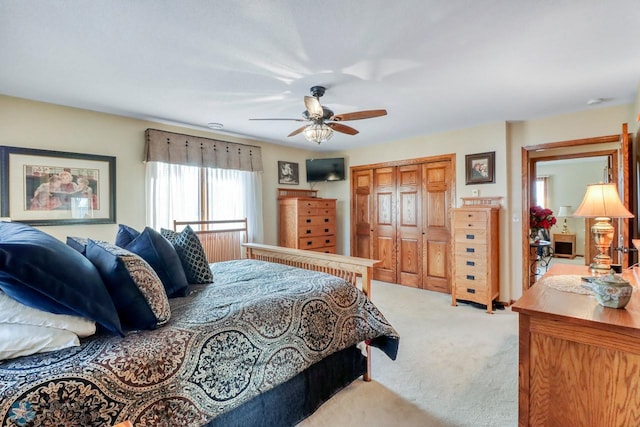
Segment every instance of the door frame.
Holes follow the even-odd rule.
[[[529,287],[529,269],[528,260],[530,249],[528,240],[529,230],[528,211],[533,202],[533,189],[536,176],[535,169],[537,161],[566,158],[576,158],[609,155],[613,156],[618,162],[618,167],[611,171],[612,182],[622,183],[622,200],[626,208],[630,206],[630,136],[627,129],[627,125],[625,122],[622,126],[622,134],[548,143],[522,147],[521,151],[522,167],[522,225],[521,231],[522,251],[522,288],[524,293]],[[568,147],[581,147],[585,150],[573,154],[555,155],[551,152],[548,156],[531,156],[534,152],[567,148]],[[622,234],[625,244],[630,244],[629,221],[625,219],[622,229]],[[617,149],[605,149],[597,151],[596,144],[621,143]],[[624,254],[623,266],[629,257]],[[622,176],[617,175],[620,169]]]

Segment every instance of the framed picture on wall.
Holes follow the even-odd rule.
[[[278,161],[278,184],[299,185],[299,168],[298,163],[289,162],[285,161]]]
[[[483,153],[465,155],[466,184],[468,185],[472,184],[493,183],[495,182],[495,152],[487,152]]]
[[[4,146],[0,146],[1,195],[0,200],[0,216],[9,217],[14,221],[40,226],[47,225],[83,224],[100,223],[115,223],[115,157]]]

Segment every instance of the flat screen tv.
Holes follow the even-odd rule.
[[[322,159],[306,159],[306,168],[307,182],[314,182],[337,181],[345,180],[345,173],[344,158],[326,158]]]

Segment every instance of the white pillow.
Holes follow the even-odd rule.
[[[69,331],[80,337],[86,337],[95,334],[96,330],[95,322],[82,317],[50,313],[45,311],[27,306],[13,299],[0,290],[0,323],[29,325],[38,326],[46,326],[51,328],[64,329]]]
[[[78,336],[71,332],[66,330],[40,326],[0,323],[0,360],[10,359],[31,354],[57,350],[80,345]]]

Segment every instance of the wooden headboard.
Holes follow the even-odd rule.
[[[174,221],[174,231],[181,231],[185,226],[189,225],[194,231],[201,242],[206,254],[209,263],[245,258],[245,251],[240,244],[247,243],[248,237],[247,218],[234,220],[202,221]]]

